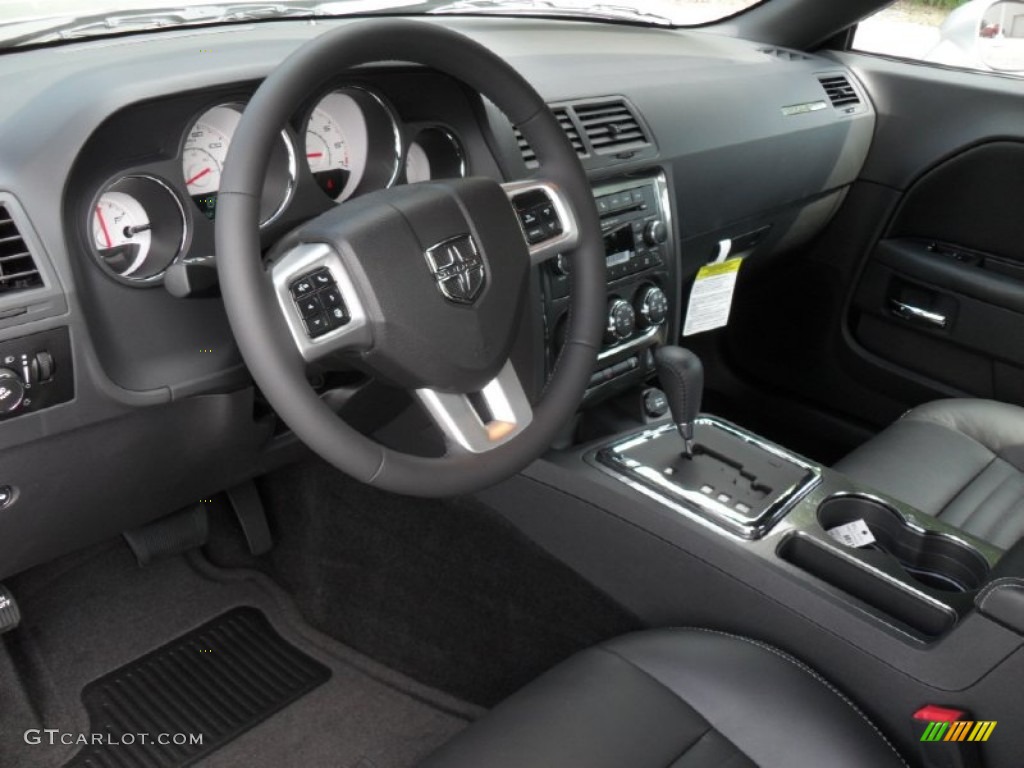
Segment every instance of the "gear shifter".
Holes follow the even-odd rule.
[[[661,387],[665,391],[673,419],[684,442],[683,455],[688,458],[693,457],[695,421],[700,411],[703,387],[703,367],[699,357],[690,350],[676,346],[662,346],[654,351],[657,372]]]

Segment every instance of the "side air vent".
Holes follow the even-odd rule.
[[[533,167],[537,166],[536,154],[518,127],[514,127],[514,134],[521,154],[524,162],[529,167]]]
[[[595,153],[605,153],[645,147],[649,142],[639,121],[626,103],[620,100],[589,104],[575,105],[576,115],[591,146]]]
[[[859,96],[845,75],[826,75],[818,78],[834,108],[839,108],[853,106],[862,103]]]
[[[38,268],[26,244],[6,207],[0,204],[0,297],[22,291],[43,286],[43,281]]]
[[[809,56],[803,53],[789,49],[776,47],[767,47],[758,49],[761,52],[772,58],[784,61],[804,61],[809,60]]]

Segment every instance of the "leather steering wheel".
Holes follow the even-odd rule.
[[[292,54],[262,83],[245,110],[228,151],[219,194],[216,227],[217,268],[228,317],[243,358],[266,399],[297,436],[322,457],[356,479],[390,491],[420,496],[440,496],[471,492],[508,478],[542,454],[578,406],[592,372],[604,328],[605,266],[599,221],[586,176],[567,138],[537,92],[508,64],[475,41],[435,24],[402,20],[376,20],[345,25],[322,35]],[[541,169],[530,179],[502,184],[482,177],[420,183],[373,192],[337,206],[291,232],[263,260],[260,239],[260,196],[271,150],[283,127],[305,99],[356,66],[382,61],[402,61],[430,67],[460,80],[495,103],[522,132],[536,152]],[[363,370],[412,392],[446,437],[445,456],[421,457],[388,449],[345,423],[322,401],[307,381],[306,366],[330,355],[340,355]],[[530,404],[509,358],[526,300],[531,266],[560,253],[572,254],[571,307],[565,342],[553,374],[538,402]],[[314,339],[306,333],[292,291],[305,279],[334,282],[343,299],[338,327]],[[562,232],[537,245],[528,245],[512,202],[526,194],[545,194],[560,216]]]

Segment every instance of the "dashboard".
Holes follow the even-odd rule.
[[[298,45],[342,21],[244,24],[88,41],[0,55],[0,88],[6,96],[0,132],[0,492],[0,577],[83,544],[135,526],[301,455],[301,448],[260,401],[234,344],[215,285],[210,285],[220,173],[242,111],[263,78]],[[646,378],[652,346],[679,338],[689,279],[729,240],[737,252],[767,264],[822,230],[864,162],[874,128],[874,111],[851,73],[834,60],[699,32],[572,21],[452,17],[443,21],[495,50],[524,75],[550,103],[591,178],[608,250],[609,330],[587,400],[592,404]],[[492,104],[446,74],[389,62],[341,75],[328,73],[280,132],[261,197],[261,239],[267,250],[302,222],[378,189],[433,179],[483,176],[502,181],[528,178],[538,170],[531,149]],[[536,268],[514,360],[529,394],[540,392],[557,356],[567,305],[569,258],[560,258]],[[317,372],[316,385],[369,430],[381,399],[364,394],[357,376]],[[519,210],[525,239],[545,223],[542,202]],[[837,105],[828,88],[837,76],[858,99]]]

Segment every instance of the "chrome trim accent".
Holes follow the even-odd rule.
[[[805,471],[806,475],[801,481],[779,493],[774,501],[759,516],[751,518],[697,491],[680,486],[655,469],[640,464],[624,455],[631,448],[651,440],[656,440],[670,434],[674,440],[677,433],[675,425],[668,424],[633,435],[598,450],[595,455],[598,465],[613,477],[657,501],[666,507],[697,521],[727,532],[739,538],[750,540],[761,538],[796,505],[821,483],[822,471],[820,467],[810,463],[759,437],[714,417],[702,416],[695,421],[697,425],[721,430]]]
[[[890,299],[890,308],[892,313],[897,317],[904,320],[913,321],[917,321],[942,329],[946,328],[948,324],[948,318],[944,315],[934,312],[894,299]]]
[[[563,226],[562,234],[536,244],[528,245],[531,264],[536,265],[555,257],[560,253],[575,249],[579,241],[579,228],[571,207],[558,187],[553,182],[538,180],[524,180],[503,183],[502,186],[512,205],[515,196],[536,190],[543,191],[551,201]],[[526,235],[520,221],[520,226],[525,241]]]
[[[260,229],[268,226],[279,218],[288,207],[293,199],[297,186],[297,154],[293,143],[286,130],[281,130],[281,137],[284,142],[288,158],[288,181],[285,194],[279,205],[269,217],[259,223]]]
[[[603,350],[598,354],[597,359],[600,362],[615,356],[616,355],[649,345],[658,335],[662,326],[659,325],[650,327],[640,335],[626,341],[615,346]]]
[[[372,89],[361,85],[348,85],[336,90],[343,92],[347,90],[357,90],[366,94],[376,102],[386,113],[391,123],[394,144],[395,162],[391,176],[384,188],[390,188],[395,185],[403,169],[403,159],[404,155],[402,138],[402,134],[397,113],[381,95]]]
[[[465,451],[476,454],[485,453],[509,442],[529,426],[533,418],[533,410],[511,363],[506,362],[499,374],[478,393],[494,420],[485,424],[467,394],[437,392],[431,389],[418,389],[415,393],[428,412],[443,432],[450,446],[456,446]],[[506,427],[498,434],[492,431],[497,427]]]
[[[346,349],[368,347],[372,341],[372,333],[367,315],[354,283],[339,255],[333,248],[323,243],[297,245],[269,266],[269,272],[279,306],[286,320],[297,348],[305,361],[312,362],[330,353]],[[290,285],[298,276],[321,267],[327,267],[333,276],[350,317],[350,321],[343,326],[315,339],[309,338],[302,318],[291,294]]]

